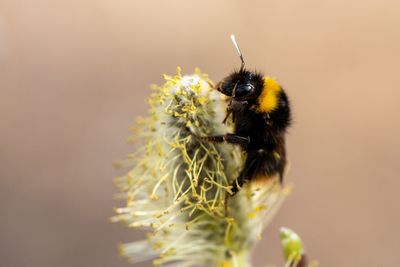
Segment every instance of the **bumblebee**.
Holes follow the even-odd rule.
[[[234,36],[230,35],[241,60],[241,66],[239,71],[235,71],[226,77],[215,86],[217,90],[228,97],[228,101],[227,114],[223,122],[224,124],[231,115],[234,125],[234,133],[228,133],[224,135],[201,137],[212,142],[225,142],[240,146],[245,153],[246,157],[245,164],[237,177],[231,186],[231,196],[235,195],[245,183],[257,180],[268,180],[278,176],[281,184],[283,181],[283,175],[287,161],[285,143],[285,134],[291,123],[291,112],[288,97],[283,89],[276,80],[264,76],[260,73],[256,71],[251,71],[245,68],[245,63],[242,54]]]

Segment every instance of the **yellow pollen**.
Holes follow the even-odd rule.
[[[264,80],[264,85],[261,94],[258,99],[258,109],[256,109],[260,112],[270,112],[277,108],[278,102],[278,97],[281,90],[281,88],[277,81],[269,77],[265,77]]]

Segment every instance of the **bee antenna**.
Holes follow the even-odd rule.
[[[241,51],[237,42],[234,34],[231,34],[230,37],[237,51],[237,53],[238,53],[241,60],[241,66],[240,71],[243,71],[245,64],[242,53],[241,52]]]

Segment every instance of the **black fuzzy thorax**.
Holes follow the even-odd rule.
[[[250,142],[248,146],[244,147],[245,150],[264,148],[270,150],[274,150],[277,145],[278,140],[277,136],[283,136],[290,125],[291,117],[289,104],[287,96],[285,92],[281,91],[279,95],[278,106],[274,111],[267,113],[258,112],[254,106],[256,105],[256,101],[250,102],[247,107],[239,111],[233,111],[235,119],[235,133],[241,136],[250,136]]]

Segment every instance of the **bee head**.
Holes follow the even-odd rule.
[[[217,86],[217,90],[226,95],[231,97],[236,100],[247,101],[258,98],[262,91],[264,82],[262,75],[256,72],[249,71],[243,68],[243,69],[234,72],[221,81]]]

